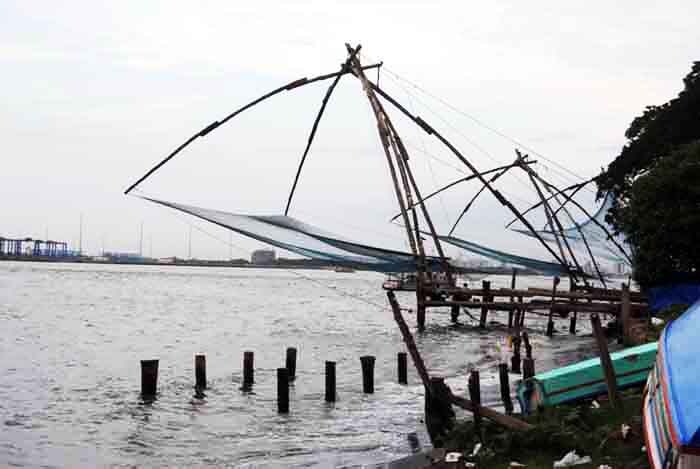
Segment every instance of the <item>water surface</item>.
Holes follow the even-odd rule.
[[[384,278],[378,274],[252,269],[56,264],[0,262],[0,440],[0,465],[60,467],[214,465],[239,467],[354,467],[404,456],[430,444],[423,425],[423,390],[411,365],[408,386],[396,385],[396,353],[405,349],[380,284]],[[415,338],[431,373],[444,376],[454,392],[466,392],[466,372],[473,365],[481,371],[483,401],[498,405],[497,368],[502,353],[498,346],[507,334],[506,327],[494,325],[486,332],[477,330],[466,316],[464,327],[450,327],[448,311],[429,311],[427,331]],[[566,333],[568,321],[556,322],[562,333],[550,339],[543,336],[544,319],[527,319],[539,371],[592,355],[591,336],[572,338]],[[298,347],[297,379],[291,390],[291,413],[286,416],[276,415],[276,368],[283,366],[287,346]],[[139,359],[160,359],[159,397],[153,405],[144,405],[139,399]],[[206,353],[209,385],[205,399],[193,398],[194,354]],[[332,406],[323,402],[324,360],[337,361],[338,402]],[[375,395],[361,394],[360,355],[376,355]],[[252,393],[240,392],[242,357],[245,350],[255,351],[255,385]],[[550,278],[522,276],[518,286],[551,286]],[[508,286],[511,278],[492,276],[492,287]],[[404,307],[413,307],[416,299],[409,294],[398,297]],[[504,312],[489,316],[505,324]],[[414,316],[406,314],[410,326],[415,326]]]

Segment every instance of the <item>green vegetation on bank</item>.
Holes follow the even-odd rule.
[[[621,393],[623,409],[613,410],[603,401],[597,409],[588,401],[575,405],[567,405],[543,409],[538,413],[525,419],[537,428],[527,432],[514,432],[483,420],[481,432],[476,431],[473,422],[469,421],[458,424],[448,436],[446,446],[447,450],[461,452],[467,456],[471,454],[477,442],[483,444],[476,457],[467,457],[468,461],[474,462],[477,468],[507,468],[512,461],[523,464],[529,469],[543,468],[551,469],[555,461],[559,460],[574,449],[579,456],[590,456],[593,462],[573,467],[584,469],[606,465],[616,468],[648,468],[646,453],[641,450],[644,445],[641,417],[641,389],[633,389]],[[625,438],[622,433],[623,424],[630,427]]]

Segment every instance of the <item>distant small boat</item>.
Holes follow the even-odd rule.
[[[700,300],[684,312],[682,316],[668,324],[662,333],[659,343],[659,351],[654,368],[648,379],[644,394],[643,412],[647,454],[651,466],[655,469],[669,468],[676,469],[700,469],[700,379],[698,375],[698,350],[700,346]]]
[[[334,269],[335,272],[342,273],[352,273],[356,271],[352,268],[347,266],[335,266]]]
[[[594,397],[608,393],[600,358],[597,357],[538,374],[531,378],[520,383],[517,389],[517,397],[524,414],[530,414],[540,406],[545,407],[565,403],[571,403],[582,399]],[[618,388],[623,388],[643,385],[653,367],[657,351],[657,343],[651,343],[626,349],[610,354],[616,376]]]

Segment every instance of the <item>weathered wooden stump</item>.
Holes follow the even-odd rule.
[[[479,431],[481,424],[481,417],[480,413],[479,408],[481,404],[480,383],[480,378],[478,370],[471,370],[468,380],[468,390],[470,397],[470,399],[474,405],[474,410],[473,414],[475,427]]]
[[[508,366],[505,362],[498,365],[499,371],[500,392],[502,401],[507,415],[512,415],[513,411],[513,405],[512,400],[510,394],[510,389],[508,371]]]
[[[569,329],[569,333],[573,335],[577,334],[576,333],[577,316],[577,312],[573,311],[571,313]]]
[[[206,359],[205,355],[201,354],[197,354],[195,357],[195,388],[201,390],[206,389],[207,385],[206,380]]]
[[[526,358],[533,358],[532,353],[532,348],[531,344],[529,340],[529,336],[527,332],[522,332],[522,341],[524,345],[525,349],[525,354]]]
[[[449,432],[455,425],[455,414],[451,404],[451,392],[449,388],[441,377],[430,377],[429,382],[429,386],[425,390],[425,409],[426,425],[433,447],[438,448],[443,447],[445,438]]]
[[[293,347],[286,348],[286,367],[288,371],[288,376],[290,382],[294,381],[296,376],[297,351],[297,349]]]
[[[513,354],[511,358],[511,372],[520,374],[521,370],[521,362],[520,345],[521,339],[518,335],[512,337]]]
[[[243,381],[242,390],[250,390],[254,383],[254,351],[245,351],[243,361]]]
[[[325,402],[336,402],[336,362],[332,361],[325,361]]]
[[[483,294],[482,298],[482,302],[486,303],[490,301],[490,293],[489,295],[490,288],[490,281],[483,280],[482,283]],[[485,328],[487,320],[488,308],[482,305],[480,318],[479,323],[479,328]]]
[[[277,395],[278,413],[289,413],[289,374],[287,368],[277,368]]]
[[[523,361],[523,379],[527,379],[532,378],[535,374],[535,364],[534,359],[530,358],[525,358]]]
[[[155,359],[153,360],[141,360],[141,394],[142,398],[147,400],[155,398],[157,393],[158,368],[159,360]]]
[[[407,384],[407,352],[399,352],[397,355],[397,364],[398,384]]]
[[[363,392],[369,394],[374,393],[374,374],[375,356],[362,356],[360,358],[362,370],[363,386]]]

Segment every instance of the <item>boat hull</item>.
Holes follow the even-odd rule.
[[[573,402],[606,394],[607,388],[600,360],[598,357],[542,373],[520,383],[517,389],[517,396],[523,414],[530,414],[538,408]],[[657,351],[657,344],[653,343],[627,349],[611,354],[611,358],[617,381],[618,389],[643,385],[654,365]]]

